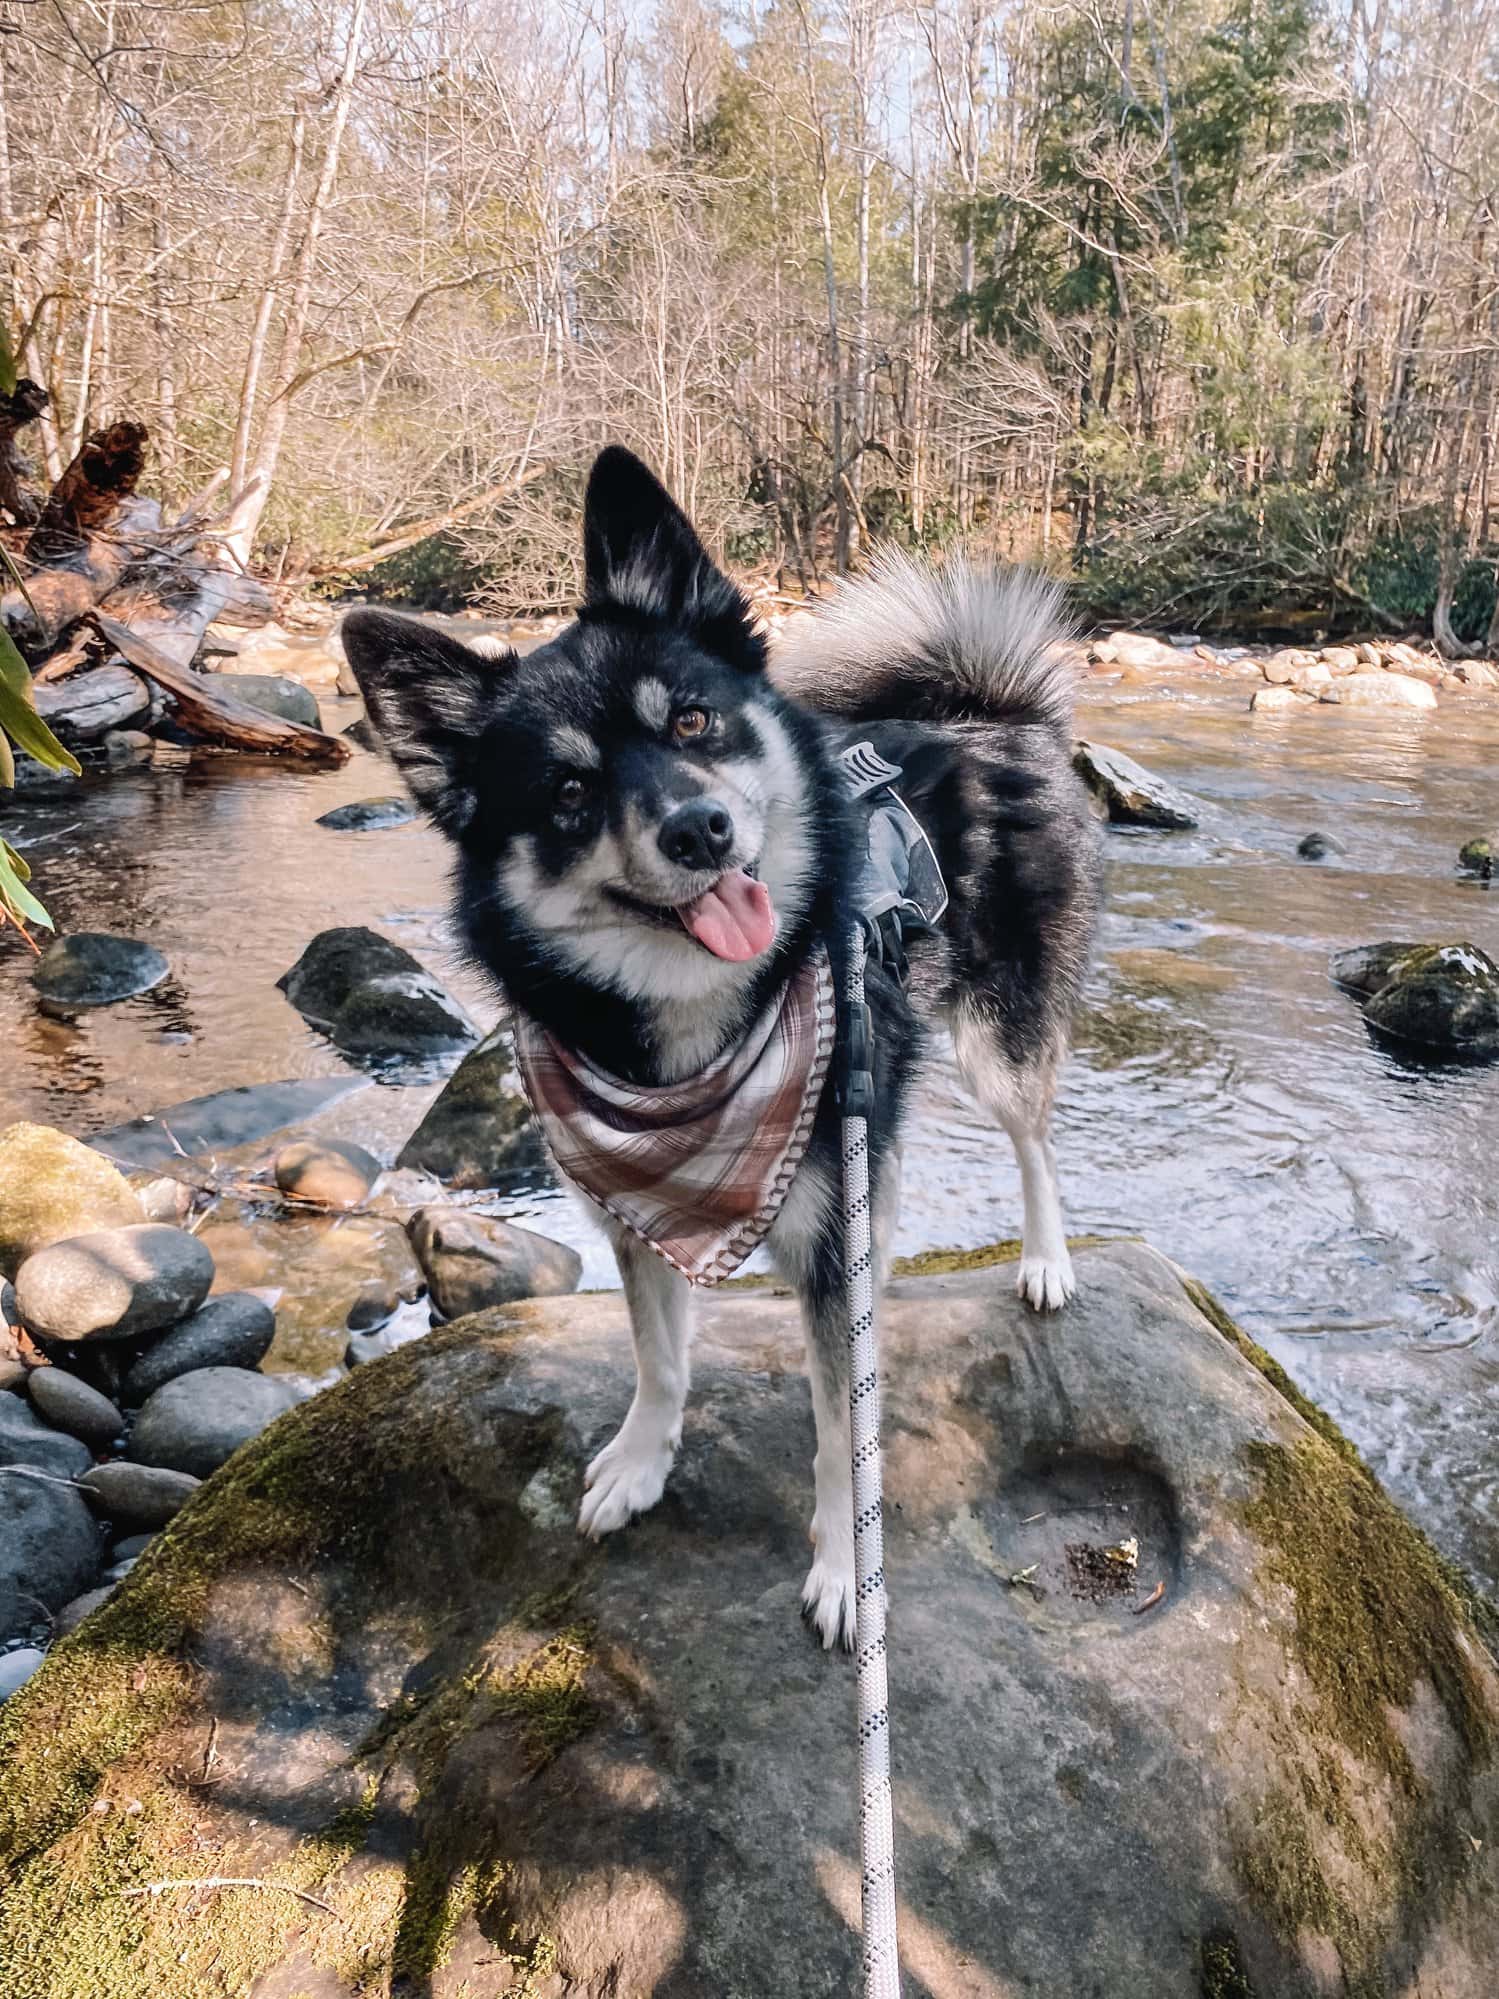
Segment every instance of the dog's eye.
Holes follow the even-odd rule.
[[[561,779],[555,787],[554,802],[558,809],[569,812],[577,811],[588,797],[588,786],[585,780],[573,774]]]
[[[712,719],[710,711],[700,705],[689,705],[677,710],[672,717],[671,732],[677,742],[689,742],[699,739],[707,733]]]

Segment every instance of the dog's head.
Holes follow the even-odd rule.
[[[585,502],[585,600],[576,623],[530,655],[491,658],[417,621],[363,609],[346,617],[341,636],[373,721],[415,797],[461,852],[464,919],[474,949],[502,979],[525,952],[632,997],[688,999],[751,973],[786,927],[806,914],[817,874],[805,724],[768,685],[764,644],[741,592],[713,565],[689,522],[649,471],[627,451],[612,446],[594,464]]]

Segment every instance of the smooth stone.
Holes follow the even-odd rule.
[[[896,1836],[910,1992],[944,1999],[1299,1999],[1359,1992],[1488,1999],[1499,1951],[1499,1681],[1459,1587],[1330,1426],[1200,1292],[1143,1244],[1078,1249],[1079,1296],[1049,1330],[1014,1296],[1015,1263],[892,1282],[882,1322],[890,1684],[896,1727]],[[254,1846],[240,1873],[306,1883],[310,1839],[365,1790],[349,1746],[375,1739],[391,1773],[372,1838],[317,1852],[319,1897],[359,1917],[358,1945],[379,1986],[413,1936],[411,1880],[437,1880],[443,1964],[405,1982],[443,1996],[518,1988],[505,1954],[553,1938],[536,1991],[828,1999],[861,1989],[853,1659],[821,1652],[798,1613],[811,1499],[812,1425],[797,1304],[762,1291],[717,1290],[703,1298],[692,1412],[660,1505],[601,1551],[577,1544],[584,1466],[623,1418],[633,1391],[626,1312],[619,1296],[567,1297],[451,1327],[303,1407],[243,1457],[127,1587],[141,1628],[175,1635],[141,1656],[139,1700],[197,1750],[219,1716],[222,1786],[190,1802],[193,1821]],[[42,1830],[31,1864],[34,1929],[118,1900],[122,1848],[87,1816],[96,1796],[139,1798],[147,1826],[184,1824],[180,1758],[149,1755],[79,1691],[66,1654],[48,1667],[7,1784],[7,1808]],[[333,1999],[358,1981],[310,1966],[309,1924],[278,1897],[216,1894],[182,1911],[143,1897],[134,1965],[160,1963],[170,1999],[207,1999],[222,1966],[253,1962],[259,1992]],[[1132,1537],[1139,1552],[1114,1589],[1090,1594],[1073,1562]],[[166,1878],[228,1869],[223,1849],[141,1861]],[[246,1494],[273,1491],[262,1539],[246,1531]],[[186,1936],[204,1993],[171,1983]]]
[[[131,1225],[147,1219],[140,1200],[116,1167],[96,1150],[59,1131],[36,1123],[18,1122],[0,1132],[0,1273],[11,1275],[26,1256],[56,1241],[100,1229]]]
[[[368,928],[355,926],[324,931],[311,941],[295,965],[278,982],[293,1005],[315,1026],[322,1028],[343,1051],[374,1061],[435,1057],[466,1046],[477,1038],[477,1031],[460,1006],[409,952]]]
[[[107,765],[111,769],[123,769],[139,767],[150,763],[154,752],[153,739],[143,731],[132,729],[117,729],[109,731],[102,742]]]
[[[335,1208],[350,1208],[363,1203],[383,1170],[377,1158],[351,1141],[327,1139],[314,1141],[298,1141],[280,1149],[272,1166],[277,1187],[284,1193]]]
[[[1343,843],[1335,836],[1318,831],[1314,831],[1304,836],[1298,844],[1296,851],[1301,858],[1309,860],[1321,860],[1330,856],[1345,856],[1347,851]]]
[[[136,1528],[155,1530],[167,1525],[202,1483],[200,1479],[172,1469],[118,1460],[94,1466],[79,1482],[80,1490],[90,1497],[99,1511],[112,1522],[122,1522]]]
[[[1380,673],[1358,673],[1348,678],[1336,680],[1319,691],[1319,699],[1324,702],[1364,708],[1403,708],[1415,710],[1429,710],[1437,707],[1437,695],[1430,684],[1411,675],[1388,670]]]
[[[370,1086],[368,1078],[345,1075],[341,1077],[297,1079],[238,1087],[187,1100],[95,1136],[91,1144],[99,1151],[129,1167],[148,1168],[178,1162],[182,1157],[234,1149],[301,1122],[350,1094]]]
[[[38,1601],[51,1613],[95,1583],[101,1568],[101,1536],[80,1489],[34,1478],[15,1471],[0,1470],[0,1633],[28,1629]]]
[[[1251,697],[1250,706],[1251,713],[1281,713],[1308,708],[1313,705],[1310,697],[1302,694],[1290,685],[1270,685],[1255,690]]]
[[[133,1562],[139,1558],[155,1537],[152,1533],[138,1533],[115,1541],[110,1552],[112,1557],[116,1562],[128,1560]]]
[[[112,1562],[105,1571],[102,1580],[112,1585],[117,1584],[125,1579],[135,1566],[134,1560],[125,1559]]]
[[[321,728],[321,717],[316,698],[302,682],[274,674],[227,672],[214,675],[213,685],[216,692],[226,693],[260,712],[313,728]]]
[[[234,1451],[303,1398],[300,1388],[278,1377],[236,1367],[213,1366],[178,1376],[154,1392],[138,1414],[125,1454],[131,1464],[165,1468],[204,1479],[221,1466]]]
[[[123,1433],[125,1425],[121,1412],[109,1398],[60,1367],[51,1366],[32,1369],[28,1384],[30,1399],[37,1410],[52,1426],[97,1449],[104,1449]]]
[[[165,1224],[144,1225],[93,1232],[50,1245],[27,1258],[16,1275],[15,1288],[22,1323],[35,1334],[66,1341],[136,1337],[169,1326],[197,1309],[207,1295],[215,1276],[212,1255],[195,1236]]]
[[[1462,869],[1476,874],[1486,880],[1491,878],[1499,861],[1499,831],[1490,834],[1478,836],[1466,842],[1459,851],[1458,864]]]
[[[1102,663],[1142,669],[1169,668],[1186,664],[1180,650],[1150,635],[1127,630],[1112,632],[1093,647],[1095,657]]]
[[[35,1647],[24,1646],[0,1656],[0,1703],[4,1702],[24,1685],[44,1662],[45,1654]]]
[[[583,1272],[579,1253],[566,1245],[513,1224],[454,1207],[430,1206],[415,1211],[406,1229],[438,1313],[449,1319],[489,1307],[527,1298],[563,1294],[575,1290]]]
[[[211,1367],[254,1369],[270,1349],[276,1333],[276,1314],[263,1300],[246,1291],[234,1291],[211,1295],[196,1311],[153,1342],[128,1368],[121,1385],[121,1398],[127,1407],[137,1408],[169,1381],[194,1371]]]
[[[420,816],[411,799],[402,796],[390,795],[349,802],[318,817],[315,824],[331,830],[380,830],[399,827],[410,823]]]
[[[474,1190],[502,1187],[519,1176],[550,1170],[548,1156],[529,1103],[516,1084],[510,1035],[499,1027],[463,1059],[398,1155],[397,1166],[427,1172],[455,1189]]]
[[[402,1302],[398,1287],[388,1280],[374,1279],[363,1286],[349,1307],[344,1323],[351,1333],[369,1333],[386,1324],[394,1315]]]
[[[69,1602],[57,1614],[54,1627],[54,1637],[61,1637],[70,1634],[94,1611],[102,1607],[111,1597],[115,1586],[113,1582],[108,1581]]]
[[[111,1004],[147,991],[167,977],[170,968],[167,959],[152,946],[132,938],[105,933],[81,932],[59,937],[46,947],[32,972],[33,982],[45,1005],[59,1010]]]
[[[26,1402],[13,1394],[0,1398],[0,1466],[29,1466],[58,1478],[71,1479],[88,1469],[93,1455],[82,1441],[54,1426]]]
[[[135,1180],[131,1183],[144,1211],[144,1220],[183,1227],[191,1217],[195,1199],[194,1188],[186,1182],[167,1175],[146,1180]]]
[[[1195,806],[1186,796],[1123,753],[1104,745],[1079,740],[1074,747],[1073,767],[1104,805],[1111,823],[1163,830],[1189,829],[1199,824]]]

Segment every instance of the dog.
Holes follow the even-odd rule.
[[[414,796],[453,846],[456,919],[469,954],[496,982],[535,1061],[527,1082],[556,1157],[612,1240],[631,1316],[638,1384],[620,1430],[589,1464],[579,1528],[598,1538],[659,1501],[682,1433],[694,1282],[761,1239],[802,1304],[816,1426],[812,1562],[802,1607],[825,1647],[854,1644],[855,1602],[838,1103],[830,1080],[842,1028],[828,1002],[848,977],[852,910],[867,846],[866,823],[841,774],[841,748],[863,740],[899,772],[898,793],[930,838],[950,899],[940,927],[911,941],[908,983],[893,957],[869,964],[865,993],[874,1026],[869,1140],[876,1275],[882,1274],[896,1204],[901,1130],[924,1029],[945,1022],[967,1087],[1013,1140],[1025,1201],[1018,1290],[1039,1312],[1060,1309],[1074,1291],[1050,1132],[1053,1101],[1089,956],[1101,870],[1095,823],[1071,764],[1071,694],[1058,587],[1034,573],[887,555],[779,648],[774,663],[745,596],[712,561],[687,518],[637,457],[612,445],[593,464],[584,505],[585,593],[575,622],[527,655],[483,653],[428,625],[370,608],[348,614],[341,635],[371,719]],[[714,1091],[745,1092],[758,1107],[739,1134],[762,1178],[706,1265],[640,1215],[656,1194],[633,1146],[671,1153],[672,1135],[620,1136],[619,1122],[667,1103],[712,1123],[724,1110]],[[734,1176],[710,1147],[709,1194]]]

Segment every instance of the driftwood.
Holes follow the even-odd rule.
[[[311,762],[343,764],[352,753],[347,743],[322,731],[266,714],[217,689],[211,676],[200,676],[130,628],[98,610],[92,616],[103,637],[133,667],[173,697],[180,725],[206,742],[245,753],[288,756]]]
[[[139,676],[121,664],[108,664],[64,679],[34,686],[35,708],[44,721],[65,740],[79,744],[92,742],[147,715],[151,706],[151,690]]]
[[[21,377],[9,393],[0,394],[0,507],[9,512],[18,526],[29,526],[39,517],[40,503],[21,488],[20,479],[28,470],[15,442],[17,432],[40,416],[50,399],[47,391],[28,377]]]
[[[0,597],[0,615],[17,644],[32,654],[46,652],[59,635],[117,586],[128,567],[140,558],[151,537],[161,530],[161,508],[156,500],[132,496],[117,504],[107,527],[98,528],[57,563],[28,577],[26,592],[13,588]]]
[[[27,560],[42,566],[64,561],[85,546],[91,535],[108,526],[121,502],[135,492],[144,464],[145,426],[122,420],[90,435],[57,481],[26,546]]]

